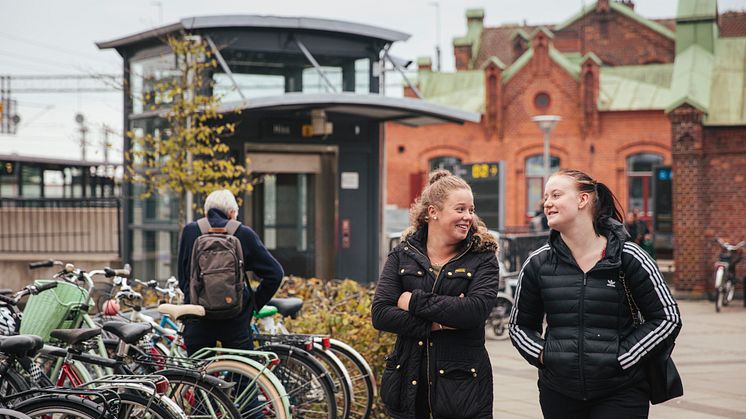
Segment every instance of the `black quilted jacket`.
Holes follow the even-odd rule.
[[[490,237],[485,242],[471,235],[462,243],[458,256],[445,265],[437,279],[431,269],[430,261],[425,255],[426,230],[421,230],[407,238],[389,254],[378,283],[372,307],[373,324],[376,329],[398,334],[394,350],[388,357],[381,384],[381,397],[391,418],[414,418],[415,402],[418,386],[427,385],[433,418],[491,418],[493,394],[491,365],[485,347],[484,323],[495,303],[499,281],[496,255],[497,243]],[[413,292],[408,311],[397,308],[397,300],[403,291]],[[457,329],[430,332],[432,321]]]
[[[625,386],[637,385],[645,378],[641,363],[648,354],[675,339],[681,329],[681,320],[678,308],[653,259],[636,244],[628,240],[622,224],[607,219],[602,230],[608,240],[606,256],[584,275],[558,232],[552,230],[549,243],[530,255],[521,271],[513,310],[510,319],[510,336],[514,345],[528,362],[539,368],[539,379],[542,384],[571,398],[582,400],[592,399],[605,396]],[[620,269],[624,272],[626,282],[645,321],[640,327],[634,329],[629,306],[620,277]],[[543,349],[544,364],[539,364],[538,357]],[[542,326],[546,314],[546,331]]]

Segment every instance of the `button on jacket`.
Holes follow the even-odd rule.
[[[575,399],[585,400],[603,397],[623,387],[641,384],[645,377],[641,364],[651,352],[661,348],[677,336],[682,325],[678,307],[660,273],[654,260],[634,242],[628,241],[622,224],[607,218],[601,224],[601,231],[607,239],[606,255],[586,274],[581,270],[558,232],[551,231],[549,243],[531,254],[526,261],[520,274],[514,307],[510,316],[509,334],[514,345],[528,362],[539,368],[539,379],[542,385]],[[640,327],[634,328],[629,306],[620,276],[620,270],[624,272],[626,284],[645,321]],[[547,331],[542,335],[543,321],[546,313]],[[539,354],[543,350],[543,365],[539,361]]]
[[[387,358],[381,385],[381,397],[391,418],[414,418],[418,386],[428,386],[429,402],[433,418],[492,418],[492,369],[485,347],[485,321],[495,304],[499,281],[496,254],[497,244],[490,234],[483,239],[471,233],[459,246],[458,255],[443,266],[437,278],[425,251],[427,230],[421,229],[403,240],[389,255],[380,277],[372,306],[373,325],[376,329],[398,334],[394,350]],[[413,292],[407,312],[396,307],[399,296],[405,291]],[[433,321],[457,329],[430,332]]]

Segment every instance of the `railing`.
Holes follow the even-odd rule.
[[[90,254],[113,254],[120,255],[121,219],[121,201],[117,198],[0,198],[0,253],[67,254],[83,253]]]
[[[500,232],[499,241],[499,253],[507,274],[517,273],[521,268],[524,262],[532,252],[547,243],[549,235],[549,230],[544,232],[510,233]]]

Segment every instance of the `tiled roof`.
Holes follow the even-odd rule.
[[[520,25],[506,25],[495,27],[484,28],[482,32],[479,51],[475,61],[475,68],[480,68],[490,57],[494,56],[507,65],[511,64],[518,58],[513,55],[513,44],[512,39],[514,34],[521,30],[528,34],[532,33],[538,26]]]
[[[633,10],[626,6],[615,2],[610,2],[610,6],[612,10],[633,20],[648,28],[657,32],[668,38],[673,39],[675,34],[665,25],[658,21],[648,19],[638,14]],[[563,22],[555,26],[553,30],[558,31],[566,28],[585,15],[594,11],[596,7],[596,3],[595,2],[584,7],[577,13]]]
[[[650,19],[653,21],[663,26],[673,32],[677,31],[676,30],[676,22],[675,18],[668,18],[666,19]]]
[[[720,26],[720,37],[741,37],[746,36],[746,11],[730,11],[722,14],[721,13],[719,22]]]

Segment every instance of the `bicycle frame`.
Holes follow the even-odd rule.
[[[271,371],[280,362],[276,354],[270,352],[224,348],[204,348],[191,355],[190,359],[209,361],[228,360],[240,362],[250,366],[269,379],[282,398],[278,402],[286,413],[290,418],[290,401],[285,389],[279,379]],[[160,323],[156,322],[152,317],[144,314],[139,310],[133,308],[130,317],[131,322],[144,322],[150,324],[156,332],[168,340],[164,353],[165,353],[177,360],[185,355],[183,345],[179,338],[180,327],[166,315],[162,315]],[[256,379],[250,381],[250,385],[256,385]],[[165,347],[161,346],[161,351]]]
[[[63,388],[67,382],[73,388],[85,388],[89,386],[94,386],[98,389],[106,389],[118,392],[122,390],[132,390],[141,394],[149,400],[148,406],[156,400],[176,418],[187,419],[186,415],[176,402],[169,398],[160,394],[159,383],[163,382],[165,378],[157,375],[143,376],[122,375],[122,374],[104,376],[100,378],[92,379],[82,362],[74,357],[79,357],[90,361],[94,366],[96,362],[109,365],[106,369],[112,369],[121,364],[115,360],[103,358],[96,360],[91,358],[97,355],[89,354],[73,354],[64,349],[45,345],[40,353],[58,357],[62,363],[56,385]],[[120,368],[124,372],[128,372],[124,369]]]

